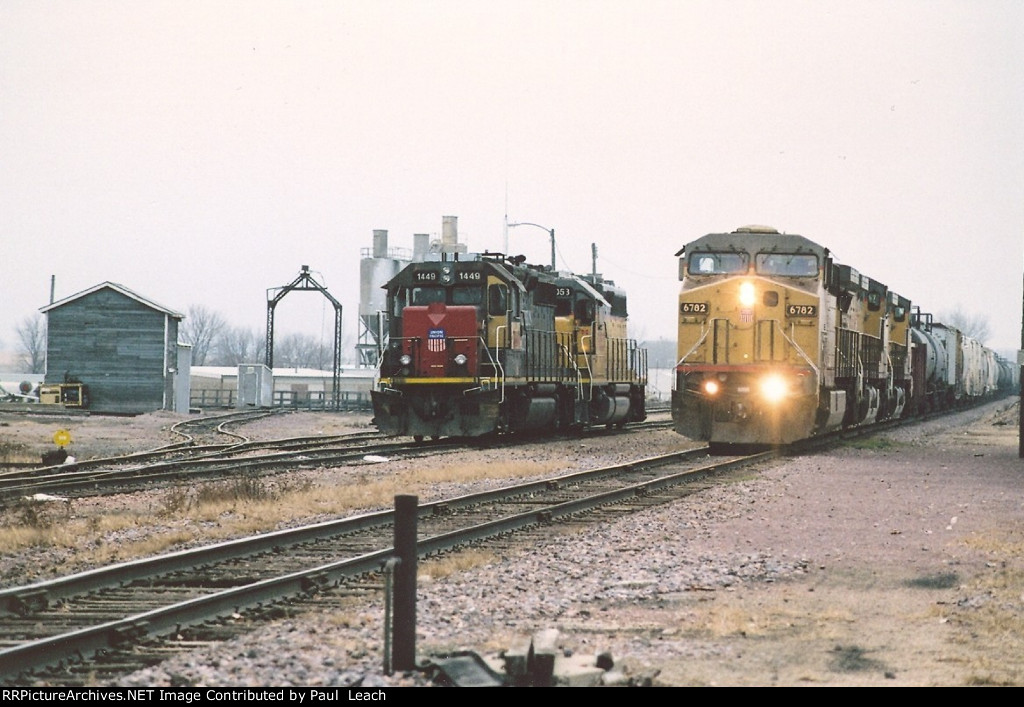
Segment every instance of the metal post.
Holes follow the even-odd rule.
[[[399,562],[398,558],[392,557],[385,564],[384,630],[384,663],[383,668],[386,675],[393,675],[392,644],[393,625],[392,616],[392,609],[394,593],[394,574]]]
[[[548,232],[551,242],[551,267],[552,271],[556,271],[556,252],[555,229],[550,229],[540,224],[529,222],[508,223],[506,214],[506,234],[508,228],[526,225],[536,227]],[[506,251],[508,249],[506,243]]]
[[[417,529],[417,517],[418,497],[414,495],[395,495],[395,508],[394,550],[399,562],[395,570],[393,626],[393,665],[396,670],[403,671],[414,670],[416,666],[415,645],[416,619]]]

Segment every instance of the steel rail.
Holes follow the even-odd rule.
[[[14,677],[38,668],[116,648],[146,636],[180,631],[183,627],[302,594],[359,575],[379,570],[392,554],[390,547],[358,556],[216,592],[102,624],[36,640],[0,650],[0,677]],[[193,567],[207,560],[248,554],[296,542],[299,535],[306,538],[334,536],[345,525],[349,533],[357,526],[391,525],[394,512],[386,511],[287,531],[283,531],[119,565],[65,578],[0,592],[6,609],[20,614],[34,603],[43,604],[64,594],[76,594],[110,584],[110,575],[117,573],[121,582]],[[499,536],[629,499],[648,495],[657,490],[695,480],[776,455],[770,451],[747,457],[719,462],[536,509],[418,540],[417,552],[422,558],[487,538]],[[628,470],[661,465],[708,452],[704,449],[674,453],[507,487],[421,505],[417,510],[420,516],[442,513],[454,506],[476,505],[501,496],[521,495]]]

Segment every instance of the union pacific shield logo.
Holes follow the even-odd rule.
[[[446,333],[444,329],[429,329],[428,334],[427,347],[429,351],[434,353],[443,352],[446,347]]]

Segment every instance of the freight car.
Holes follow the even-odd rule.
[[[828,249],[804,237],[761,226],[747,226],[730,233],[707,234],[679,250],[678,353],[671,404],[675,428],[682,435],[716,444],[780,445],[846,427],[859,426],[984,398],[1012,386],[1012,375],[994,353],[955,328],[938,323],[888,287],[835,260]]]
[[[645,420],[646,352],[627,336],[626,293],[598,276],[582,276],[526,264],[523,258],[486,253],[441,252],[406,267],[386,284],[388,338],[380,359],[379,383],[372,393],[375,426],[385,433],[415,437],[479,436],[497,432],[564,430],[599,425],[610,426]]]

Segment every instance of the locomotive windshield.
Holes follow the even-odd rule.
[[[415,306],[423,306],[437,302],[453,305],[466,305],[479,306],[483,304],[484,295],[482,286],[457,286],[449,288],[438,286],[428,286],[411,288],[411,304]]]
[[[746,272],[749,266],[749,255],[744,252],[701,252],[690,255],[688,268],[691,275],[706,275],[739,273]]]
[[[452,288],[452,295],[451,304],[456,305],[467,305],[480,306],[483,302],[483,288],[480,286],[457,286]]]
[[[438,286],[432,287],[413,287],[411,290],[411,304],[415,306],[424,306],[436,302],[445,303],[445,288]]]
[[[756,270],[759,274],[779,276],[798,277],[816,277],[818,273],[818,261],[816,255],[810,254],[762,253],[758,253],[756,257]]]

